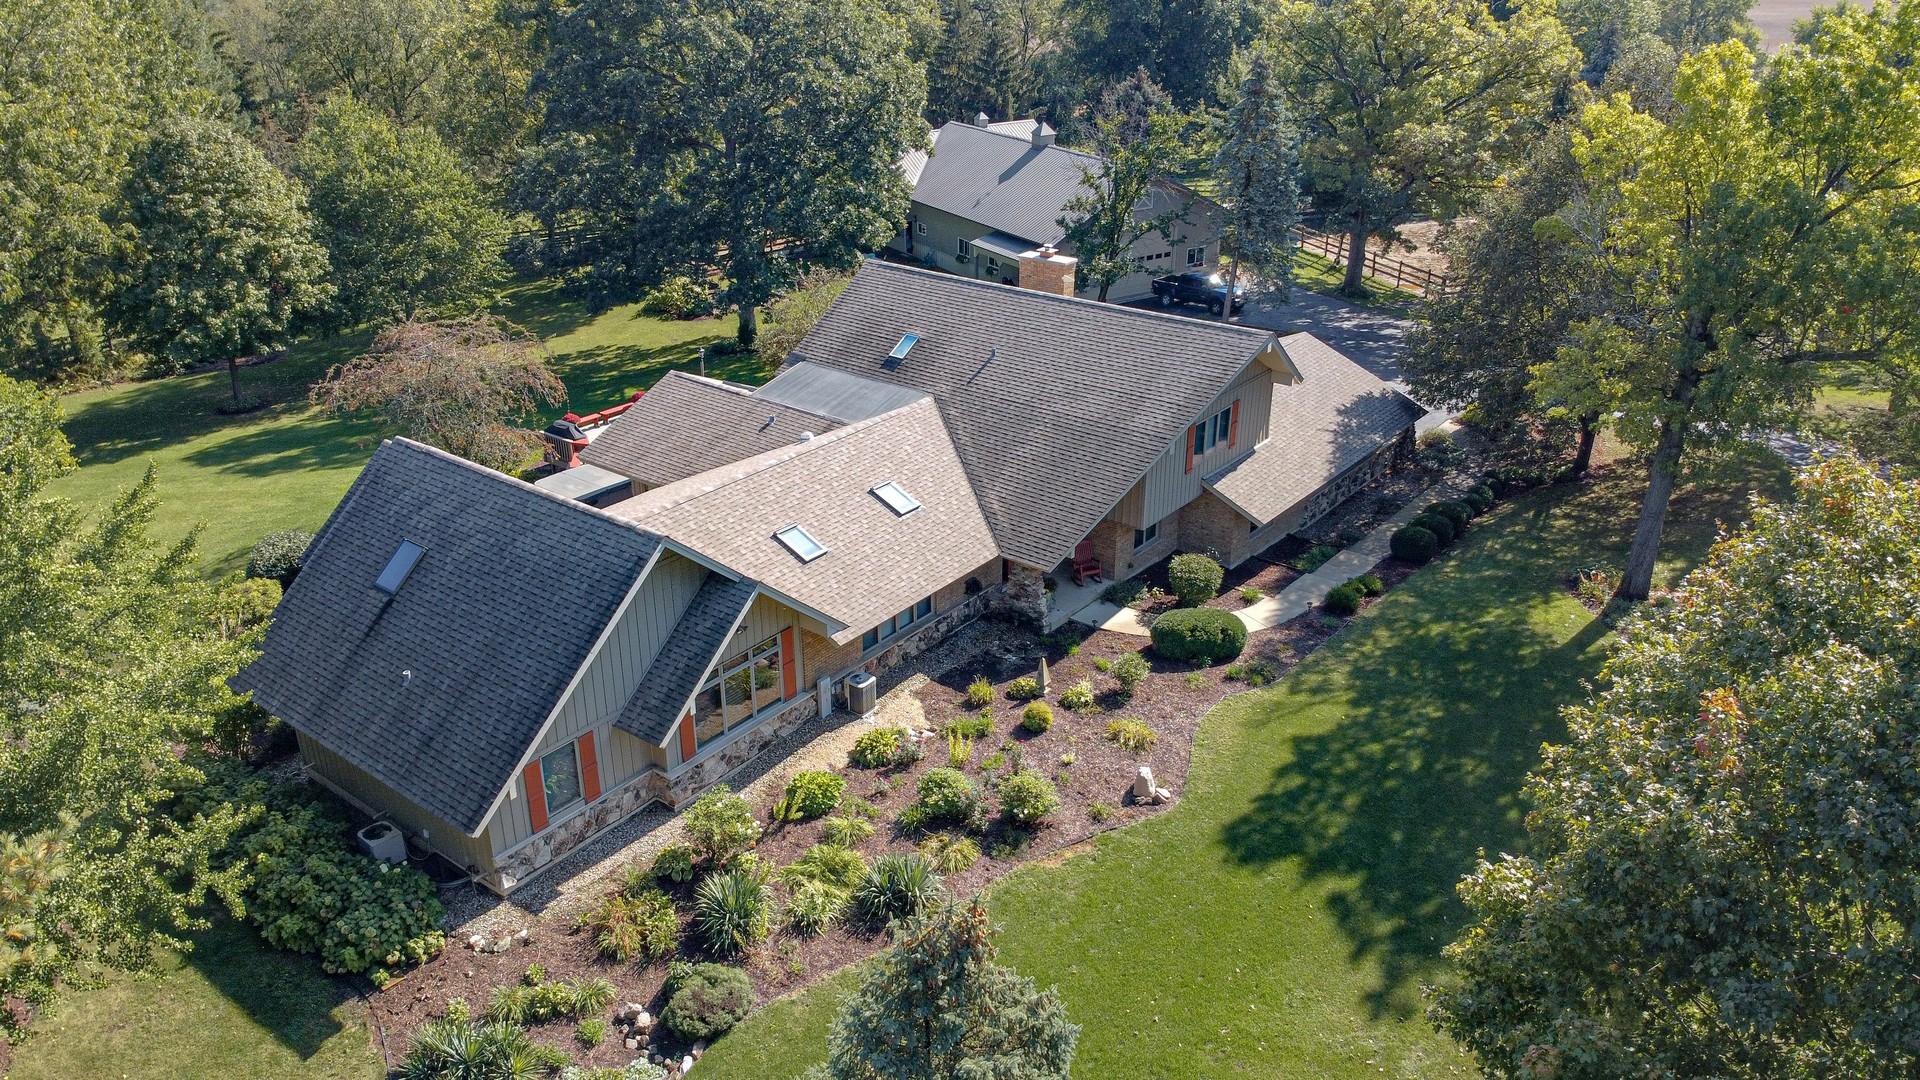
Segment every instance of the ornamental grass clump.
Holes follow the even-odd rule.
[[[970,707],[981,708],[992,704],[995,698],[995,693],[992,683],[984,676],[977,675],[968,685],[965,695],[966,702]]]
[[[863,768],[875,769],[888,767],[894,764],[903,746],[911,741],[903,728],[890,726],[875,728],[862,733],[856,740],[850,756],[853,763]]]
[[[918,914],[940,900],[944,894],[942,880],[925,857],[919,854],[894,854],[880,856],[870,867],[866,877],[853,896],[854,907],[861,917],[872,923],[884,923]]]
[[[1062,707],[1074,712],[1090,712],[1097,708],[1097,700],[1091,682],[1083,679],[1062,693],[1059,700]]]
[[[693,924],[704,947],[714,956],[729,957],[748,951],[766,938],[769,928],[772,898],[764,879],[758,874],[736,869],[714,874],[705,879],[696,891],[693,909]]]
[[[1152,748],[1157,740],[1156,734],[1148,725],[1136,719],[1119,719],[1109,723],[1105,730],[1106,738],[1123,749],[1136,753],[1142,753]]]

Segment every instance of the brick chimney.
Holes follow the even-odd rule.
[[[1017,281],[1020,287],[1067,297],[1075,297],[1076,258],[1059,254],[1050,244],[1019,256]]]

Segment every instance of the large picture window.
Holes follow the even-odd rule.
[[[714,669],[695,697],[693,716],[695,750],[747,725],[761,712],[784,701],[783,653],[780,635],[775,635],[726,659]]]

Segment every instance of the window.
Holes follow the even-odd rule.
[[[920,339],[916,333],[905,333],[888,355],[888,359],[895,361],[903,360]]]
[[[1231,407],[1203,420],[1194,427],[1192,451],[1195,456],[1202,455],[1217,445],[1227,441],[1231,427]]]
[[[803,563],[809,563],[827,553],[827,549],[800,525],[793,524],[776,531],[775,538],[786,547]]]
[[[576,746],[570,743],[540,758],[540,768],[543,784],[547,814],[551,817],[583,799],[581,776]]]
[[[957,253],[960,257],[965,258],[971,257],[974,252],[974,246],[972,242],[966,239],[957,239]]]
[[[862,650],[871,649],[905,631],[911,626],[923,621],[931,616],[933,609],[933,597],[927,597],[865,633],[862,638]]]
[[[927,224],[923,221],[917,221],[915,229],[917,235],[925,236],[927,233]]]
[[[375,587],[389,595],[395,595],[425,550],[410,540],[403,540],[398,547],[376,580]]]
[[[782,636],[775,635],[729,657],[716,666],[695,696],[692,718],[695,748],[707,745],[729,732],[740,730],[768,708],[785,701]]]
[[[871,493],[878,498],[897,515],[904,516],[920,508],[922,504],[893,481],[888,481],[871,489]]]
[[[1138,550],[1156,541],[1158,537],[1158,521],[1142,529],[1135,529],[1133,547]]]
[[[998,276],[1001,271],[1000,263],[996,257],[989,256],[986,262],[986,273],[990,276]]]
[[[1189,247],[1186,251],[1186,264],[1190,267],[1199,267],[1204,266],[1207,260],[1207,248],[1203,245],[1195,247]]]

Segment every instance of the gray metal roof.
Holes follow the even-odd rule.
[[[894,410],[926,396],[920,390],[867,378],[827,366],[805,363],[795,363],[787,366],[770,381],[753,392],[755,398],[788,406],[846,423],[856,422]]]
[[[1028,246],[1060,243],[1065,234],[1058,221],[1067,202],[1081,192],[1084,174],[1098,167],[1097,156],[1055,145],[1035,146],[1030,137],[1013,132],[979,128],[967,122],[951,122],[936,131],[933,152],[919,168],[912,200],[1032,242]]]
[[[658,487],[761,452],[798,442],[804,432],[823,433],[841,425],[838,420],[752,394],[748,389],[680,372],[668,372],[581,453],[582,461],[634,478],[646,487]]]
[[[573,468],[550,474],[534,482],[536,487],[564,498],[586,502],[631,483],[629,476],[596,467],[590,464],[582,464]]]
[[[1274,385],[1268,438],[1251,455],[1204,479],[1207,487],[1254,522],[1264,523],[1280,516],[1411,427],[1426,410],[1392,386],[1312,335],[1303,333],[1282,337],[1280,344],[1303,377],[1295,385]]]
[[[269,711],[429,811],[473,835],[628,591],[660,547],[659,538],[606,514],[410,440],[394,439],[381,446],[337,507],[307,556],[303,570],[276,611],[258,658],[231,681]],[[421,545],[425,552],[394,595],[377,590],[374,582],[402,539]]]
[[[1269,331],[1098,303],[869,260],[794,352],[794,359],[923,392],[935,398],[987,520],[1007,557],[1048,569],[1069,554],[1206,406],[1275,338]],[[891,365],[886,356],[905,331],[921,339],[904,361]]]
[[[753,582],[709,574],[654,660],[640,686],[615,720],[616,727],[657,745],[663,742],[754,600],[758,590]]]

